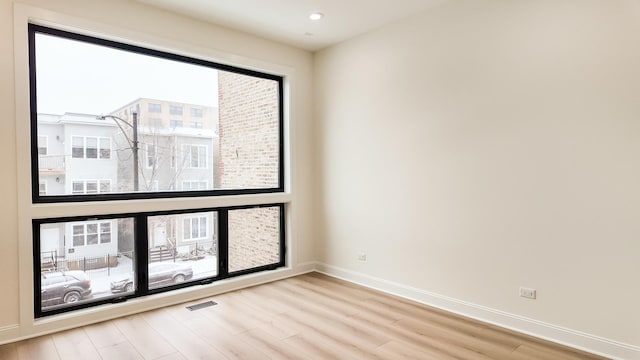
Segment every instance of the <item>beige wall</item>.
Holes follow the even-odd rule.
[[[25,4],[31,13],[46,14],[47,21],[68,23],[83,28],[84,24],[118,36],[131,37],[140,45],[151,44],[161,49],[171,50],[176,47],[188,54],[206,54],[208,59],[235,65],[287,75],[287,90],[290,94],[288,124],[290,130],[291,162],[303,164],[291,171],[287,187],[291,194],[272,196],[257,196],[259,203],[289,201],[288,228],[291,271],[286,270],[280,274],[295,273],[297,265],[314,260],[313,247],[311,188],[311,150],[310,146],[312,55],[307,52],[223,28],[209,25],[127,0],[98,1],[72,0],[25,0],[14,3],[22,15],[25,11]],[[16,87],[21,95],[26,85],[14,86],[14,5],[13,1],[1,0],[0,5],[0,105],[3,111],[0,139],[0,154],[5,170],[0,186],[1,205],[0,210],[0,224],[2,231],[0,248],[3,258],[0,262],[0,282],[3,292],[0,310],[0,343],[13,339],[50,331],[121,314],[135,312],[145,307],[157,307],[168,301],[175,301],[185,294],[153,297],[146,303],[136,300],[112,308],[106,307],[79,315],[65,316],[33,324],[30,295],[32,290],[29,286],[31,260],[27,246],[19,246],[18,229],[29,231],[30,219],[20,220],[17,215],[21,191],[17,184],[28,184],[30,180],[17,160],[28,163],[28,157],[17,150],[24,141],[16,138],[16,113],[25,114],[25,98],[17,98],[20,107],[16,107]],[[234,206],[234,199],[191,200],[192,207],[221,206]],[[63,214],[63,211],[48,207],[33,208],[27,203],[21,205],[25,212],[42,215]],[[170,206],[161,201],[156,205],[142,202],[131,205],[126,211],[159,210]],[[239,279],[236,285],[225,282],[219,289],[230,288],[260,281],[259,277],[252,280]],[[103,211],[112,212],[122,211],[117,204],[106,204]],[[194,296],[207,296],[205,288],[193,288]],[[23,125],[17,127],[19,133],[25,134]],[[22,236],[23,241],[30,241],[30,236]],[[24,80],[24,74],[19,71],[18,78]],[[24,298],[20,307],[20,290]],[[29,122],[25,115],[20,121]],[[20,279],[27,285],[20,286]],[[17,44],[21,50],[25,44]]]
[[[17,202],[16,194],[17,180],[15,176],[17,163],[16,156],[14,88],[13,27],[12,1],[5,0],[0,2],[0,108],[4,109],[1,119],[0,144],[0,159],[5,168],[4,175],[0,181],[0,197],[2,201],[0,208],[0,226],[3,235],[0,239],[0,253],[4,259],[0,263],[0,284],[6,287],[3,293],[2,307],[0,307],[0,328],[18,323],[18,306],[19,302],[18,293],[18,257]]]
[[[448,2],[423,14],[321,51],[314,58],[318,180],[322,186],[317,198],[322,213],[318,218],[323,240],[317,247],[319,260],[329,266],[393,282],[481,306],[627,344],[640,346],[640,240],[640,9],[637,1],[567,0],[497,1],[460,0]],[[517,297],[520,285],[538,290],[537,301]],[[356,261],[358,251],[367,253],[367,262]]]

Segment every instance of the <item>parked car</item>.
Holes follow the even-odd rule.
[[[149,288],[152,289],[172,284],[180,283],[190,279],[193,277],[193,271],[190,264],[180,263],[159,262],[149,264]],[[134,285],[133,278],[130,276],[125,278],[111,282],[111,293],[130,292],[134,291]]]
[[[91,286],[91,281],[83,271],[77,270],[59,271],[43,272],[41,275],[41,307],[47,307],[62,304],[71,304],[77,302],[90,295],[92,291]]]

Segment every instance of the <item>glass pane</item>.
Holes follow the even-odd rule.
[[[100,243],[109,243],[111,240],[111,228],[110,223],[101,223],[100,226]]]
[[[80,137],[72,137],[72,157],[75,158],[83,158],[84,156],[84,138]]]
[[[280,207],[267,207],[265,208],[256,208],[240,210],[232,210],[228,212],[229,240],[229,272],[233,272],[278,263],[280,262]]]
[[[86,158],[93,158],[93,159],[97,158],[97,138],[91,137],[87,137],[85,140],[86,148],[85,150]]]
[[[52,184],[45,195],[98,194],[102,192],[74,191],[64,179],[97,179],[112,179],[111,193],[166,191],[184,191],[181,185],[185,181],[203,181],[207,190],[261,189],[279,187],[280,160],[280,81],[218,70],[213,67],[166,59],[47,34],[38,30],[35,35],[36,102],[33,109],[37,115],[37,136],[49,139],[46,147],[33,148],[39,155],[38,180],[45,180]]]
[[[86,193],[89,194],[93,194],[97,193],[98,188],[98,184],[97,181],[87,181],[86,184]]]
[[[133,236],[134,218],[108,219],[79,222],[65,222],[40,224],[40,248],[41,290],[40,295],[42,312],[81,303],[90,302],[111,297],[120,296],[124,293],[132,293],[135,289]],[[65,242],[65,237],[74,239],[72,243]],[[86,231],[87,243],[83,242]],[[99,235],[101,242],[96,241]]]
[[[103,159],[109,159],[110,157],[111,150],[110,149],[110,139],[106,138],[101,138],[100,141],[100,158]]]
[[[84,182],[75,182],[75,180],[72,184],[72,193],[75,194],[80,194],[84,193]]]
[[[100,192],[103,193],[107,193],[111,191],[111,184],[110,180],[104,180],[100,181]]]
[[[218,247],[217,228],[212,224],[217,224],[217,212],[207,212],[204,213],[152,216],[148,218],[149,240],[149,288],[153,289],[188,281],[192,281],[216,276],[218,272]],[[211,226],[201,230],[200,224],[211,224]]]

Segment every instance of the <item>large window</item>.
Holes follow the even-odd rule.
[[[54,217],[36,216],[32,219],[34,260],[35,316],[39,317],[111,302],[115,302],[284,266],[285,262],[284,210],[288,198],[284,191],[283,77],[273,75],[30,24],[31,129],[32,203],[57,203]],[[262,193],[273,193],[274,202],[265,206]],[[199,208],[193,208],[193,197],[208,198],[198,200]],[[58,159],[55,166],[43,164]],[[114,201],[123,205],[114,207]]]
[[[80,219],[76,218],[42,219],[34,220],[34,259],[40,259],[36,264],[35,286],[42,291],[36,294],[36,316],[43,316],[108,302],[119,301],[198,284],[204,284],[233,276],[284,266],[284,206],[280,204],[239,207],[173,211],[161,213],[139,213],[131,217],[119,218],[117,214]],[[63,278],[61,288],[49,287],[49,280]]]
[[[210,62],[31,25],[32,43],[31,75],[35,101],[32,105],[33,143],[39,143],[32,156],[34,162],[45,162],[35,155],[45,155],[52,158],[111,160],[87,162],[65,161],[63,171],[70,177],[90,173],[114,179],[114,185],[109,193],[72,192],[69,186],[52,187],[45,195],[33,190],[33,202],[65,202],[128,199],[133,192],[137,198],[159,198],[176,196],[175,192],[189,192],[178,185],[183,181],[200,180],[202,175],[192,169],[206,169],[209,196],[275,192],[284,191],[282,94],[283,82],[282,77],[215,64]],[[48,134],[57,134],[54,147],[45,145]],[[33,174],[35,182],[44,176],[47,168]],[[153,181],[158,181],[159,191],[151,191]],[[181,118],[186,110],[189,117],[186,121]]]

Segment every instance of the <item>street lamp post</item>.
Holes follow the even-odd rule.
[[[133,113],[132,111],[133,119],[132,123],[129,122],[119,117],[112,115],[106,115],[98,116],[98,119],[103,119],[110,118],[114,120],[115,124],[119,127],[128,143],[133,155],[133,185],[135,193],[139,190],[139,165],[138,161],[139,157],[138,125],[138,114],[135,110]],[[124,123],[132,129],[133,134],[131,139],[129,137],[120,123],[120,122]]]

